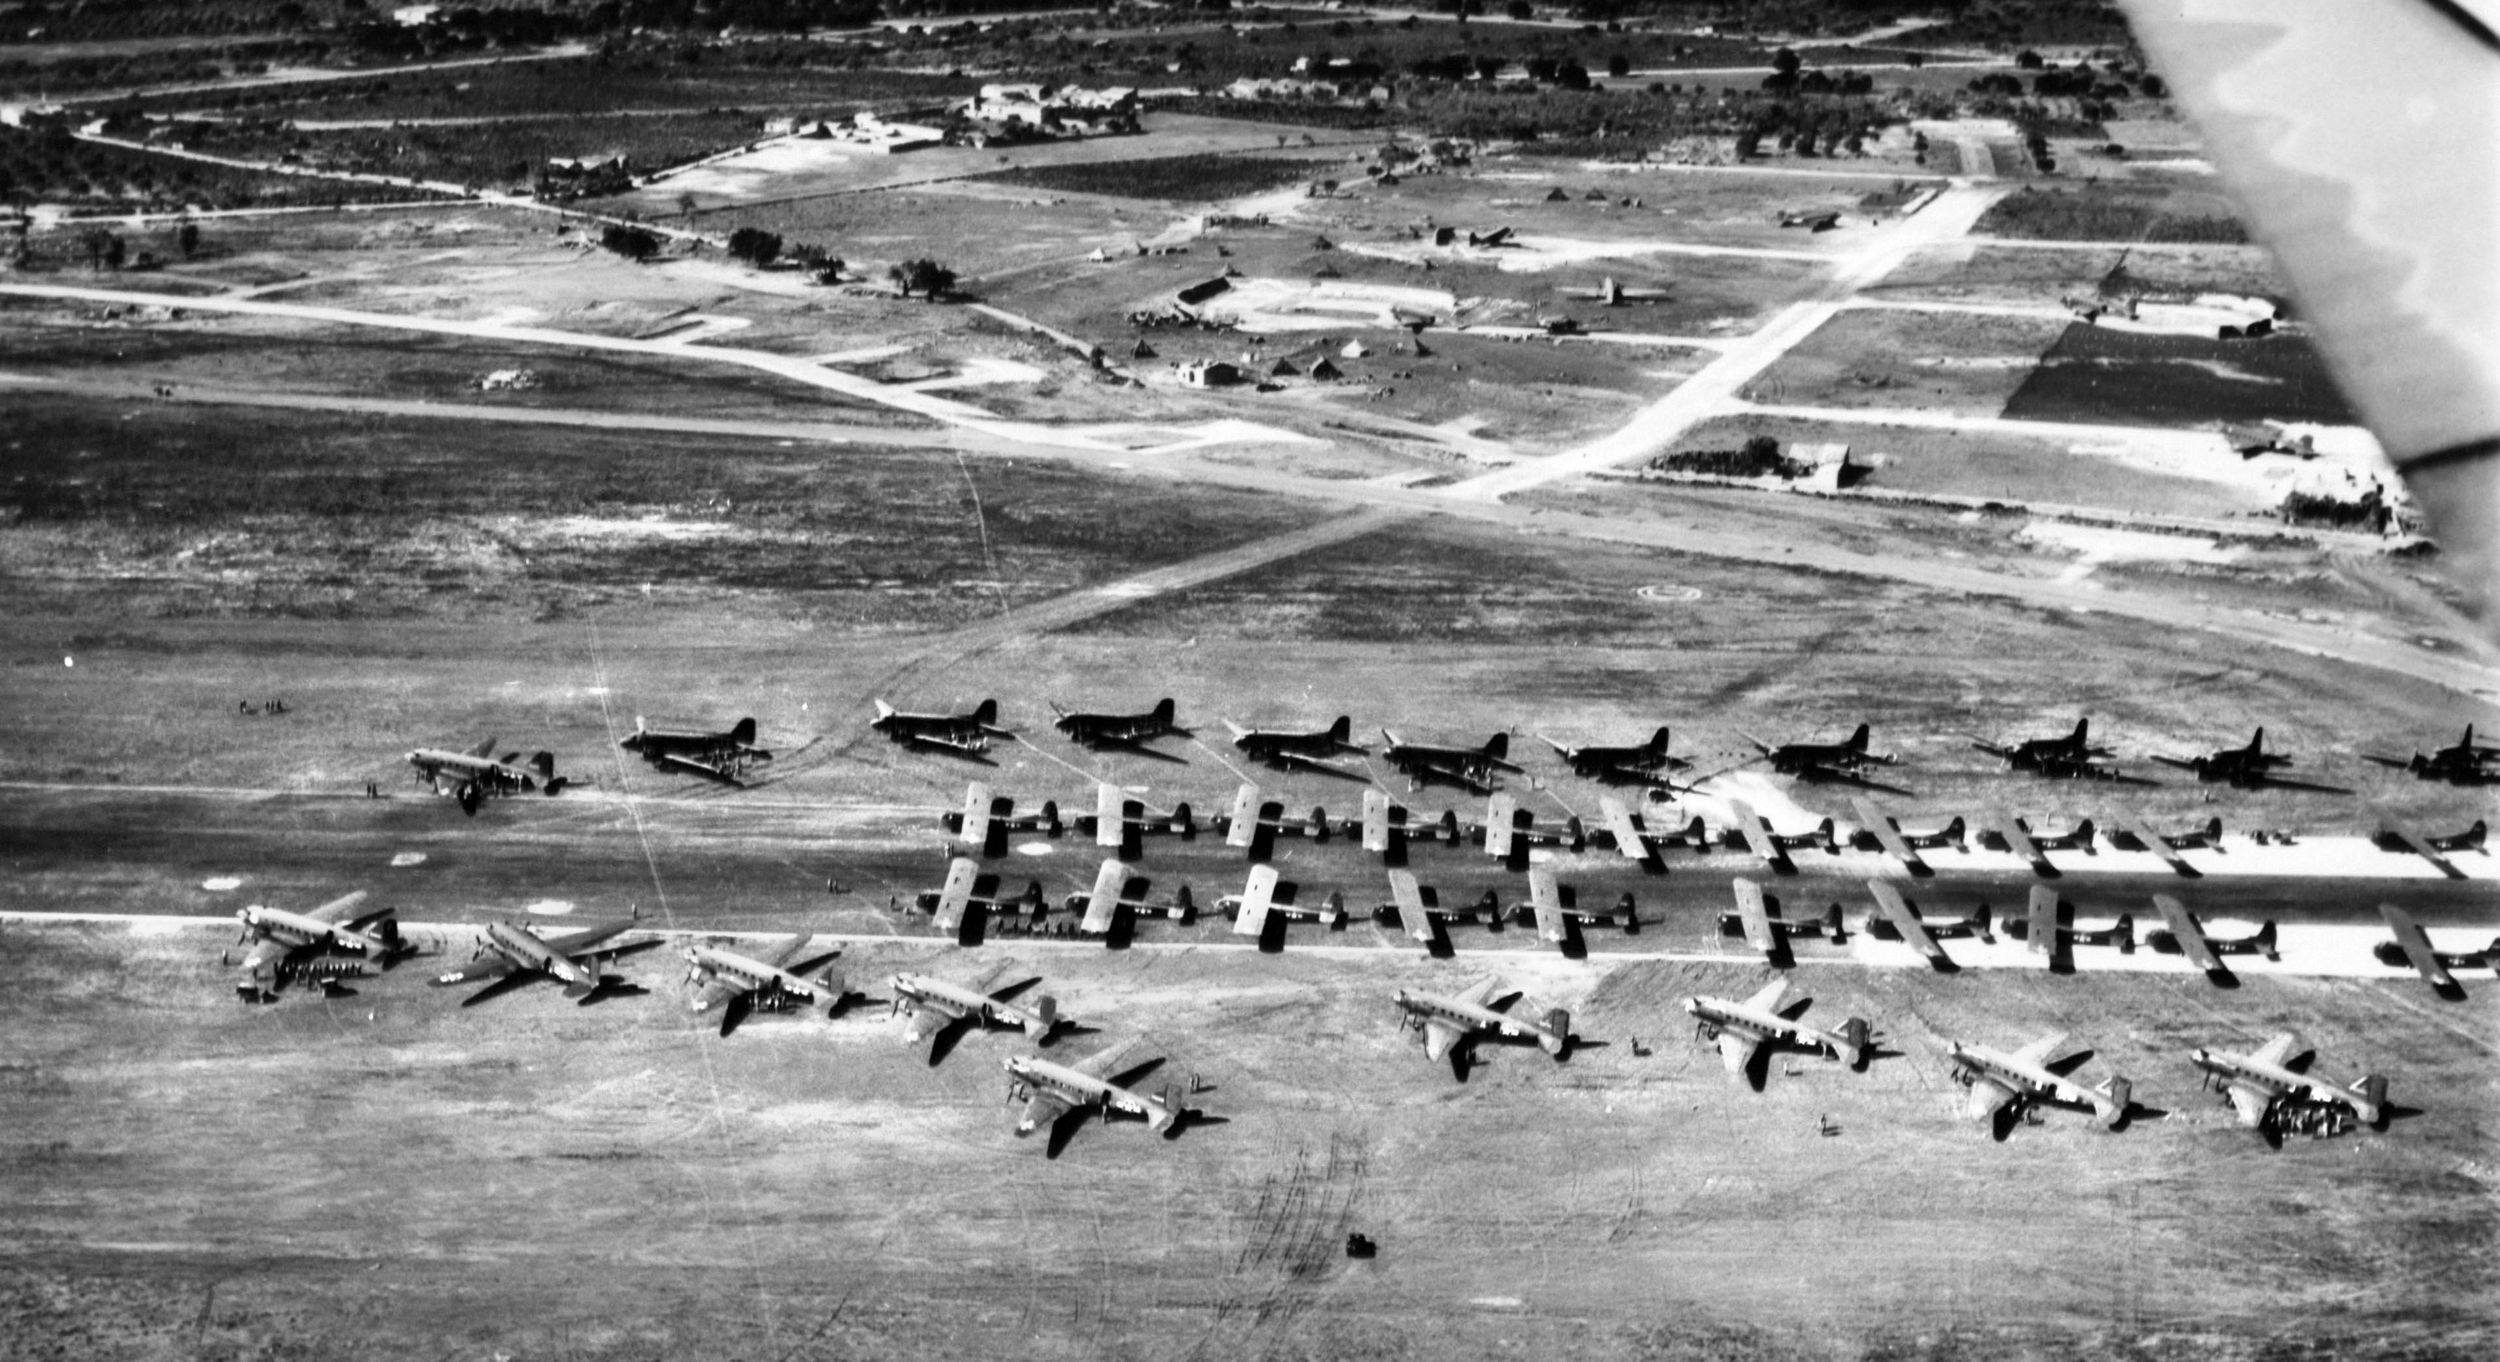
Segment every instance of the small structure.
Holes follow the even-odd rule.
[[[1570,197],[1566,191],[1557,185],[1550,189],[1544,197],[1543,202],[1568,202]]]
[[[1139,337],[1132,348],[1132,358],[1139,359],[1146,359],[1155,358],[1157,353],[1146,341],[1143,337]]]
[[[1181,304],[1194,306],[1229,290],[1231,286],[1228,278],[1221,274],[1183,287],[1175,295]]]
[[[1180,376],[1183,383],[1191,387],[1210,388],[1235,385],[1243,380],[1238,367],[1230,362],[1214,360],[1192,362],[1181,367]]]
[[[1269,370],[1269,377],[1299,377],[1301,373],[1292,360],[1285,358],[1279,358]]]
[[[1367,357],[1371,352],[1358,338],[1347,342],[1340,351],[1340,355],[1345,358],[1356,359]]]
[[[1312,363],[1307,372],[1309,378],[1318,381],[1333,381],[1343,377],[1343,371],[1328,358],[1322,357]]]
[[[479,385],[482,391],[518,391],[536,388],[539,383],[533,371],[526,369],[504,369],[491,372],[482,378]]]

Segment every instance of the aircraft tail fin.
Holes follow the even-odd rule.
[[[845,976],[838,967],[828,966],[817,974],[812,982],[822,991],[819,1004],[826,1018],[832,1018],[840,1012],[847,991]]]
[[[1055,800],[1046,800],[1041,812],[1042,830],[1048,835],[1054,837],[1062,835],[1064,828]]]
[[[2106,1128],[2114,1128],[2124,1120],[2131,1107],[2132,1082],[2124,1077],[2114,1076],[2093,1091],[2093,1104],[2097,1119]]]
[[[1992,909],[1990,905],[1982,903],[1973,914],[1971,919],[1977,934],[1984,938],[1991,936]]]
[[[1351,727],[1350,716],[1339,715],[1328,731],[1328,737],[1334,743],[1342,745],[1350,744]]]
[[[1028,1038],[1040,1044],[1058,1024],[1057,1003],[1055,997],[1045,994],[1036,998],[1029,1010],[1029,1014],[1024,1023],[1024,1030]]]
[[[995,698],[985,698],[974,710],[971,717],[976,724],[987,726],[995,724],[998,713],[998,706]]]
[[[1565,824],[1568,849],[1576,853],[1584,849],[1586,842],[1585,828],[1580,817],[1575,814],[1567,817]]]
[[[756,722],[752,717],[744,717],[730,730],[729,737],[732,742],[742,745],[752,745],[758,732]],[[642,725],[639,715],[636,720],[638,728]]]
[[[2469,829],[2456,840],[2456,846],[2460,849],[2483,849],[2487,834],[2487,822],[2479,818]]]
[[[1832,817],[1826,816],[1819,824],[1816,831],[1819,846],[1828,853],[1837,852],[1836,823]]]
[[[1172,698],[1166,697],[1159,701],[1152,712],[1152,718],[1157,723],[1168,727],[1174,723],[1176,715],[1176,704]]]
[[[1174,910],[1174,916],[1181,923],[1186,925],[1195,922],[1196,910],[1190,889],[1184,884],[1176,890]]]
[[[2131,913],[2121,913],[2115,920],[2112,931],[2113,942],[2124,952],[2131,952],[2135,945],[2134,923]]]
[[[1484,744],[1481,750],[1482,754],[1495,760],[1503,760],[1507,758],[1509,733],[1505,732],[1497,732]]]
[[[1459,840],[1460,834],[1459,822],[1455,809],[1445,809],[1438,824],[1441,838],[1447,843],[1454,844]]]
[[[1944,841],[1958,848],[1966,846],[1966,823],[1964,817],[1957,815],[1940,831]]]
[[[2382,1128],[2386,1118],[2386,1104],[2387,1081],[2383,1076],[2373,1074],[2362,1077],[2349,1086],[2348,1090],[2357,1096],[2356,1115],[2363,1123]]]
[[[1324,906],[1322,921],[1332,930],[1343,930],[1348,920],[1342,890],[1332,890]]]
[[[1829,939],[1837,941],[1843,937],[1843,911],[1841,903],[1835,901],[1829,905],[1825,913],[1820,920],[1825,936]]]
[[[2078,848],[2089,852],[2093,849],[2096,830],[2095,825],[2088,816],[2078,820],[2075,833],[2075,843]]]
[[[536,771],[543,785],[553,779],[555,759],[552,753],[543,750],[533,754],[527,764],[530,770]]]
[[[1540,1038],[1540,1047],[1557,1059],[1562,1058],[1569,1046],[1571,1039],[1571,1018],[1567,1009],[1555,1008],[1545,1013],[1544,1022],[1548,1034]]]
[[[2256,729],[2249,744],[2245,750],[2252,755],[2261,755],[2263,751],[2265,731],[2262,726]]]
[[[1170,814],[1169,826],[1185,836],[1193,834],[1195,829],[1195,823],[1191,807],[1186,801],[1177,802]]]
[[[1864,1018],[1853,1017],[1846,1019],[1838,1032],[1839,1045],[1837,1058],[1852,1070],[1860,1069],[1865,1063],[1872,1039],[1869,1025]]]
[[[1619,898],[1615,915],[1616,924],[1627,934],[1637,933],[1639,928],[1636,899],[1631,891],[1625,891]]]
[[[2203,835],[2208,844],[2218,843],[2223,834],[2222,820],[2217,816],[2209,818],[2203,829]]]
[[[874,701],[878,719],[882,720],[891,717],[897,712],[892,705],[882,699],[878,699]]]
[[[1867,750],[1870,737],[1870,725],[1862,722],[1845,745],[1850,751],[1863,752]]]
[[[1666,726],[1659,726],[1643,749],[1651,756],[1663,756],[1669,751],[1671,735],[1670,728]]]
[[[2264,955],[2271,958],[2277,953],[2277,925],[2274,919],[2266,919],[2253,937],[2253,942]]]
[[[2085,745],[2088,741],[2088,716],[2079,718],[2069,742],[2079,747]]]

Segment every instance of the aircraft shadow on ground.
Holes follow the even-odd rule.
[[[927,1063],[930,1068],[938,1068],[968,1034],[974,1029],[974,1018],[968,1016],[951,1021],[933,1035]]]

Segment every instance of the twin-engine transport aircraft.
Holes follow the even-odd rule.
[[[336,990],[345,979],[362,976],[384,967],[409,949],[400,942],[392,908],[356,912],[368,894],[360,890],[301,914],[257,904],[236,911],[241,930],[237,945],[252,944],[241,964],[236,990],[245,1001],[273,1002],[284,985],[301,980],[318,984],[327,992]],[[335,957],[347,957],[329,965],[319,963]]]
[[[1130,1085],[1163,1061],[1153,1059],[1114,1076],[1110,1070],[1135,1044],[1124,1041],[1072,1065],[1060,1065],[1038,1057],[1009,1056],[1003,1063],[1009,1079],[1009,1101],[1023,1100],[1026,1104],[1014,1131],[1020,1138],[1052,1126],[1068,1114],[1087,1109],[1096,1109],[1107,1124],[1114,1110],[1142,1116],[1152,1133],[1175,1134],[1185,1111],[1176,1088],[1168,1085],[1156,1095],[1142,1094]]]
[[[619,978],[603,972],[603,965],[623,955],[661,945],[659,937],[613,945],[613,938],[638,926],[632,919],[582,927],[544,937],[526,926],[488,922],[471,964],[444,972],[431,981],[436,987],[491,979],[487,987],[461,1001],[466,1008],[531,982],[549,978],[565,984],[565,996],[581,1004],[590,1003]]]
[[[1495,733],[1479,748],[1448,747],[1403,742],[1396,734],[1384,728],[1380,732],[1387,745],[1381,754],[1392,767],[1408,776],[1410,791],[1434,782],[1457,785],[1477,794],[1490,794],[1498,772],[1520,773],[1523,768],[1507,761],[1508,733]]]
[[[2272,775],[2273,770],[2293,764],[2291,757],[2264,751],[2264,728],[2259,727],[2246,747],[2225,749],[2185,758],[2156,754],[2152,760],[2193,773],[2200,783],[2224,783],[2238,789],[2277,788],[2350,795],[2350,790]]]
[[[681,952],[689,964],[687,984],[702,986],[689,1003],[697,1014],[718,1006],[724,1009],[719,1033],[726,1038],[754,1009],[779,1010],[807,1007],[820,1010],[829,1019],[839,1013],[847,995],[842,973],[831,964],[841,953],[839,947],[810,959],[801,958],[814,933],[803,931],[789,937],[761,956],[751,956],[716,946],[690,944]]]
[[[2067,1039],[2062,1033],[2048,1035],[2009,1054],[1977,1045],[1949,1044],[1954,1078],[1972,1091],[1967,1113],[1973,1120],[1990,1121],[2006,1110],[2018,1116],[2032,1106],[2049,1103],[2091,1108],[2104,1129],[2114,1129],[2124,1120],[2130,1108],[2131,1084],[2125,1077],[2113,1076],[2097,1087],[2087,1087],[2064,1076],[2081,1061],[2081,1056],[2053,1062],[2049,1058]]]
[[[1146,713],[1122,715],[1070,712],[1053,701],[1054,727],[1070,740],[1091,750],[1118,748],[1136,750],[1161,758],[1165,754],[1144,751],[1144,744],[1166,736],[1188,738],[1193,734],[1175,723],[1175,702],[1167,697]]]
[[[543,788],[549,796],[557,794],[564,784],[554,776],[554,758],[550,752],[535,752],[524,765],[519,752],[494,757],[495,739],[490,738],[465,751],[414,749],[405,754],[405,761],[414,768],[418,780],[428,785],[436,795],[455,795],[464,813],[473,817],[483,799]]]
[[[902,746],[935,750],[982,761],[992,738],[1014,738],[1014,732],[996,726],[998,707],[995,699],[986,699],[967,714],[901,713],[881,698],[875,702],[877,714],[870,727]]]
[[[2204,1074],[2207,1087],[2220,1086],[2237,1113],[2241,1127],[2279,1135],[2299,1108],[2348,1108],[2357,1122],[2383,1130],[2386,1119],[2386,1079],[2376,1075],[2367,1075],[2345,1088],[2308,1077],[2294,1056],[2299,1041],[2292,1032],[2277,1034],[2252,1054],[2236,1055],[2200,1048],[2191,1052],[2191,1059]]]
[[[1367,749],[1351,740],[1350,717],[1341,715],[1326,730],[1308,731],[1263,730],[1246,728],[1226,720],[1226,727],[1232,732],[1234,745],[1252,760],[1283,769],[1306,769],[1344,776],[1357,774],[1331,759],[1344,755],[1367,756]]]
[[[1865,1019],[1848,1017],[1837,1031],[1828,1031],[1806,1024],[1797,1018],[1810,1000],[1802,997],[1784,1008],[1780,1005],[1787,981],[1776,978],[1741,1002],[1706,996],[1687,997],[1683,1008],[1697,1020],[1697,1034],[1717,1044],[1729,1074],[1743,1076],[1764,1045],[1817,1051],[1838,1060],[1853,1070],[1863,1068],[1871,1046],[1871,1032]]]
[[[637,753],[653,765],[736,785],[754,765],[773,760],[772,751],[755,746],[757,727],[753,717],[743,718],[727,730],[714,730],[687,724],[654,724],[638,714],[634,733],[619,741],[620,748]]]
[[[2049,771],[2052,766],[2071,768],[2114,755],[2113,749],[2093,745],[2088,741],[2088,718],[2079,718],[2073,731],[2068,735],[2027,739],[2008,745],[1973,739],[1972,748],[2000,757],[2010,770]]]
[[[891,1010],[907,1016],[903,1042],[909,1047],[958,1025],[1020,1028],[1035,1044],[1048,1044],[1056,1030],[1069,1022],[1058,1014],[1056,999],[1048,994],[1036,996],[1029,1006],[1013,1000],[1040,980],[1034,977],[996,990],[988,989],[989,979],[968,987],[923,974],[897,973],[890,982],[893,993]]]
[[[1427,1058],[1438,1063],[1482,1032],[1509,1038],[1532,1039],[1557,1062],[1566,1058],[1572,1041],[1570,1014],[1562,1008],[1549,1009],[1539,1017],[1506,1010],[1521,996],[1516,992],[1498,997],[1499,980],[1487,979],[1454,996],[1442,996],[1397,990],[1392,999],[1401,1010],[1400,1028],[1421,1030]]]
[[[1826,778],[1850,774],[1866,766],[1897,764],[1897,755],[1869,751],[1870,726],[1861,722],[1849,739],[1836,743],[1791,743],[1772,745],[1749,733],[1742,734],[1771,764],[1776,773]]]
[[[2500,747],[2475,742],[2473,725],[2468,724],[2460,742],[2425,754],[2417,749],[2408,760],[2364,753],[2364,759],[2390,768],[2409,771],[2420,779],[2469,786],[2500,783]]]
[[[1605,276],[1597,286],[1560,286],[1555,290],[1559,295],[1594,300],[1607,307],[1621,306],[1631,303],[1651,303],[1664,301],[1672,296],[1671,289],[1637,286],[1627,287],[1611,276]]]
[[[1668,771],[1690,769],[1691,762],[1669,755],[1670,729],[1661,725],[1645,743],[1628,746],[1571,746],[1540,734],[1540,739],[1553,749],[1578,776],[1612,784],[1663,786],[1671,789],[1661,773]]]

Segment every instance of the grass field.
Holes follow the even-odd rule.
[[[2043,354],[2056,346],[2072,319],[1856,310],[1841,313],[1742,390],[1743,397],[1768,404],[1813,405],[1860,409],[1924,409],[1994,417],[2023,386]]]
[[[2313,347],[2298,336],[2278,334],[2247,342],[2124,333],[2086,325],[2070,328],[2003,407],[2008,418],[2165,426],[2268,420],[2348,425],[2358,420]]]
[[[1216,202],[1301,182],[1311,177],[1316,168],[1310,161],[1242,156],[1194,155],[1160,159],[1086,163],[1013,169],[980,178],[987,181],[1052,190],[1141,199],[1195,202]]]

